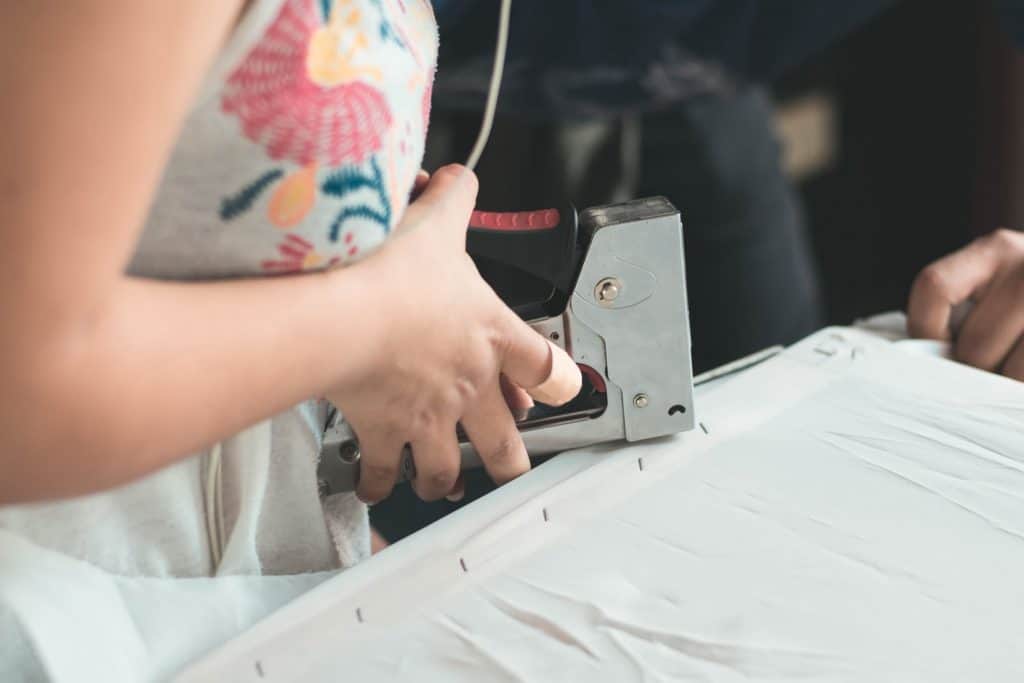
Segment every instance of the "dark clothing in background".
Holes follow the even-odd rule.
[[[678,110],[653,113],[643,117],[640,174],[636,196],[667,195],[677,206],[683,215],[694,368],[699,373],[771,345],[792,343],[821,327],[823,320],[818,283],[798,195],[781,169],[779,146],[774,134],[771,103],[759,91],[744,91],[733,96],[697,98]]]
[[[585,117],[651,110],[730,87],[730,81],[765,82],[825,47],[892,4],[895,0],[513,0],[508,57],[502,88],[501,111],[531,118]],[[435,88],[435,104],[448,109],[479,110],[490,73],[499,4],[497,0],[435,0],[435,7],[441,27],[440,79]]]
[[[894,4],[897,0],[513,0],[508,61],[502,90],[501,111],[531,118],[582,117],[651,110],[728,87],[732,79],[756,83],[770,82],[791,67],[811,57]],[[435,104],[446,109],[479,110],[490,74],[499,0],[432,0],[441,26],[440,80],[435,89]],[[1019,46],[1024,47],[1024,0],[994,0],[1004,29]],[[914,49],[914,35],[907,35],[908,49]],[[921,30],[927,30],[928,18],[922,15]]]

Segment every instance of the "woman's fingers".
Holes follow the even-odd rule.
[[[530,469],[530,462],[520,434],[516,426],[499,386],[496,382],[492,387],[482,393],[469,412],[462,418],[461,424],[480,457],[488,473],[495,482],[500,485],[516,477]]]
[[[1009,271],[994,281],[976,303],[964,322],[956,339],[955,352],[957,359],[971,366],[990,371],[994,371],[1000,368],[1017,345],[1024,331],[1024,271],[1018,270]]]
[[[388,497],[396,482],[405,441],[393,432],[387,432],[370,430],[360,434],[359,476],[357,486],[357,497],[362,501],[369,504],[376,503]]]
[[[1005,233],[997,231],[933,263],[921,271],[913,284],[908,303],[908,329],[912,337],[941,340],[947,340],[951,337],[950,320],[953,307],[982,292],[998,273],[1003,263]]]
[[[1024,381],[1024,337],[1019,339],[1007,358],[1002,368],[1002,374],[1006,376],[1020,381]]]
[[[510,318],[506,337],[508,345],[503,361],[503,372],[515,384],[523,388],[533,398],[548,405],[557,406],[568,402],[578,394],[582,385],[582,378],[579,368],[567,353],[546,339],[509,311]]]
[[[533,408],[535,404],[530,394],[507,378],[503,373],[500,377],[500,385],[502,393],[509,410],[517,422],[521,421],[527,417],[529,410]]]
[[[451,493],[455,487],[460,473],[460,452],[454,424],[450,424],[448,429],[434,429],[420,436],[410,444],[415,465],[415,475],[411,483],[416,494],[425,501],[432,501],[440,499]]]

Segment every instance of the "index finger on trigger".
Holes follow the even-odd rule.
[[[965,301],[989,284],[999,269],[1001,261],[999,254],[988,239],[982,238],[926,267],[917,277],[912,286],[908,302],[908,329],[912,337],[942,340],[947,340],[951,337],[950,322],[953,307]]]
[[[564,350],[552,343],[510,312],[513,321],[510,326],[509,346],[504,360],[503,371],[513,383],[523,388],[533,399],[552,406],[561,405],[573,399],[580,391],[582,384],[582,375],[577,365]]]

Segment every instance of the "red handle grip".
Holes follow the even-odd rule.
[[[561,218],[560,212],[556,209],[545,209],[541,210],[516,212],[489,212],[476,210],[472,212],[469,225],[470,228],[502,231],[536,231],[552,229],[559,225]]]

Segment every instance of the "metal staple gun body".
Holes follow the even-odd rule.
[[[600,443],[650,439],[694,428],[693,386],[681,219],[678,210],[664,198],[656,197],[588,209],[578,215],[572,207],[515,213],[474,212],[466,244],[482,275],[505,302],[542,335],[564,348],[580,366],[584,376],[582,391],[571,402],[558,408],[537,405],[517,424],[531,458]],[[360,453],[357,436],[341,417],[325,434],[318,473],[323,493],[353,491],[357,482]],[[482,466],[479,457],[460,429],[459,436],[463,469]],[[416,475],[413,457],[406,447],[398,480],[410,480]]]

